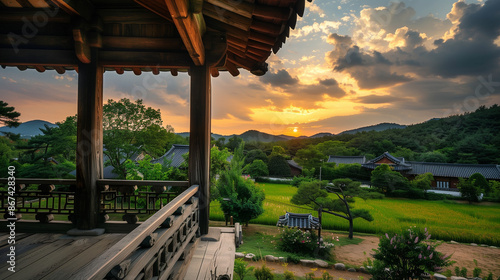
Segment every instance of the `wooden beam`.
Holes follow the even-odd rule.
[[[272,46],[259,42],[251,40],[249,40],[248,43],[248,47],[252,47],[258,49],[266,51],[271,50]]]
[[[66,71],[67,70],[63,67],[58,66],[54,67],[54,68],[58,74],[62,74],[61,75],[65,73]]]
[[[171,22],[173,22],[172,18],[164,1],[160,1],[142,0],[134,0],[134,2],[135,2],[146,8],[156,14],[162,17]]]
[[[257,20],[252,21],[251,29],[252,29],[264,34],[275,36],[279,35],[281,32],[281,25],[265,22]]]
[[[252,18],[253,11],[254,9],[254,5],[245,1],[223,0],[205,0],[205,2],[209,3],[215,6],[219,7],[219,13],[223,13],[227,11],[240,15],[247,18]]]
[[[142,8],[136,9],[99,9],[95,11],[102,19],[103,23],[110,23],[133,24],[169,24],[169,21],[166,21],[165,18],[158,15]]]
[[[174,51],[181,51],[186,49],[181,39],[177,38],[155,38],[133,37],[111,36],[102,36],[103,44],[103,49],[120,49],[124,50],[126,49],[143,50]]]
[[[177,53],[175,52],[143,52],[121,51],[100,51],[99,54],[101,64],[105,67],[147,67],[151,68],[154,67],[177,68],[188,68],[192,65],[192,61],[186,52]]]
[[[219,72],[217,68],[210,68],[210,72],[212,77],[217,77],[219,76]]]
[[[203,21],[203,17],[189,12],[189,8],[187,0],[165,0],[170,13],[184,44],[194,63],[194,64],[199,66],[205,64],[205,51],[202,39],[203,34],[206,29],[205,22]]]
[[[246,42],[248,35],[248,31],[243,30],[232,25],[221,22],[216,19],[207,16],[205,19],[207,26],[209,26],[212,31],[226,32],[229,41],[229,35],[243,39]]]
[[[92,58],[90,63],[85,63],[79,62],[78,66],[79,70],[78,81],[78,102],[77,145],[76,176],[77,180],[75,198],[75,209],[77,228],[84,230],[96,228],[98,223],[100,212],[100,191],[97,184],[97,179],[102,179],[103,173],[103,127],[102,123],[103,109],[103,67],[98,64],[98,49],[92,47],[91,54]]]
[[[86,63],[90,63],[91,58],[90,57],[90,48],[89,41],[87,37],[88,25],[82,20],[81,19],[73,29],[73,37],[75,44],[75,51],[76,55],[81,62]]]
[[[240,73],[236,66],[233,63],[228,60],[227,62],[226,60],[226,64],[225,66],[228,71],[231,75],[235,77],[239,75]]]
[[[288,19],[290,15],[291,10],[288,8],[283,8],[270,6],[260,5],[255,5],[255,7],[253,13],[254,16],[261,17],[274,20],[288,21]]]
[[[92,4],[88,1],[86,0],[51,0],[52,2],[69,14],[73,16],[79,16],[83,18],[88,21],[90,21],[91,20],[94,13],[94,8]]]
[[[0,9],[0,22],[22,22],[23,18],[25,19],[32,20],[35,14],[43,14],[47,16],[47,22],[71,23],[71,16],[65,13],[59,12],[59,7],[52,7],[54,8],[36,9],[37,8],[30,9],[26,8],[20,9]]]
[[[42,73],[45,72],[46,68],[45,70],[44,66],[36,65],[35,68],[38,72]]]
[[[15,45],[19,49],[56,49],[60,50],[63,49],[72,50],[74,47],[74,41],[72,37],[68,36],[50,36],[38,35],[25,41],[21,40],[18,45],[16,39],[13,35],[0,34],[0,46],[3,47],[11,47],[11,48]]]
[[[0,64],[12,66],[19,66],[24,65],[28,66],[37,65],[54,66],[58,66],[77,67],[78,61],[73,50],[54,50],[32,49],[20,49],[16,52],[13,48],[0,48]]]
[[[252,30],[253,31],[250,31],[248,38],[249,39],[263,43],[268,45],[273,46],[276,40],[274,37],[263,34]]]
[[[227,50],[228,46],[226,37],[226,33],[216,32],[207,32],[204,37],[204,44],[206,51],[206,63],[210,67],[214,67],[223,66],[225,63],[225,57]]]
[[[209,3],[205,3],[203,7],[203,13],[204,15],[217,20],[224,23],[231,25],[245,31],[249,30],[252,23],[252,19],[240,15],[232,12],[220,9],[220,8]]]
[[[190,185],[199,185],[198,198],[199,196],[199,214],[200,231],[202,235],[208,233],[209,211],[210,198],[209,194],[210,182],[209,176],[210,164],[211,109],[211,81],[209,68],[207,65],[191,67],[190,110],[190,130],[189,163],[189,172],[188,176]]]

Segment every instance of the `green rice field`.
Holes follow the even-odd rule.
[[[384,233],[414,226],[423,228],[427,227],[432,235],[432,238],[446,241],[453,240],[460,242],[469,242],[500,246],[500,204],[483,203],[472,205],[460,203],[453,201],[431,201],[387,198],[380,200],[365,200],[357,198],[354,206],[357,208],[368,209],[374,218],[373,223],[360,219],[354,220],[354,231],[362,233]],[[262,183],[258,185],[264,190],[266,197],[264,204],[264,213],[259,217],[251,221],[251,223],[270,225],[275,225],[279,216],[289,212],[318,214],[311,210],[301,208],[290,203],[290,199],[297,190],[295,187],[281,184]],[[348,231],[348,221],[328,214],[323,214],[323,228],[342,231]],[[210,220],[225,220],[218,201],[211,202]]]

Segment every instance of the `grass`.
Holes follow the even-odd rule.
[[[500,246],[500,204],[472,204],[451,203],[447,201],[433,201],[387,198],[380,200],[368,200],[356,199],[355,208],[368,209],[374,218],[372,223],[357,218],[354,222],[354,232],[379,234],[391,231],[395,231],[412,226],[427,227],[433,238],[446,241],[453,240],[460,242],[470,242]],[[296,188],[288,185],[267,183],[260,183],[259,186],[264,190],[266,197],[264,204],[264,214],[249,222],[266,225],[276,225],[279,216],[286,212],[307,213],[315,213],[314,210],[301,208],[290,203],[290,199],[297,190]],[[328,214],[323,214],[323,228],[326,229],[348,231],[348,221]],[[218,201],[212,201],[210,211],[210,220],[225,220]]]
[[[283,255],[283,257],[292,255],[298,258],[305,259],[311,259],[311,257],[306,255],[301,255],[284,252],[278,249],[278,243],[280,238],[278,228],[273,226],[262,226],[250,225],[244,232],[244,242],[237,250],[238,252],[249,253],[253,253],[256,255],[263,257],[266,255],[271,255],[279,257]],[[340,237],[338,242],[329,240],[336,235],[330,231],[325,231],[321,234],[327,242],[333,242],[336,247],[352,244],[358,244],[362,242],[363,238],[354,238],[351,240],[346,237]]]

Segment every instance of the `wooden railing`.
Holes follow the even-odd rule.
[[[178,279],[182,266],[182,260],[188,256],[188,252],[193,248],[199,226],[198,203],[198,198],[194,197],[199,187],[195,185],[190,187],[166,205],[109,249],[78,272],[72,279],[171,279]]]
[[[0,177],[0,184],[6,188],[0,192],[0,208],[5,210],[4,218],[21,218],[23,214],[35,214],[35,218],[41,222],[47,223],[54,219],[54,215],[66,215],[70,217],[74,214],[74,205],[76,180],[66,179],[16,179],[15,186],[8,186],[8,180]],[[132,224],[138,221],[136,214],[152,214],[160,209],[174,198],[179,192],[167,192],[167,186],[178,187],[182,190],[189,186],[188,181],[170,181],[106,180],[98,180],[98,184],[101,188],[101,212],[103,216],[112,213],[119,213],[124,214],[123,219]],[[151,186],[149,191],[137,191],[137,186]],[[15,206],[13,213],[9,209],[13,202]],[[37,188],[29,187],[30,185],[37,185]],[[66,187],[61,191],[61,187]]]

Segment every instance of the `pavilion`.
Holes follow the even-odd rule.
[[[76,180],[16,178],[16,199],[23,199],[23,184],[39,185],[39,192],[31,192],[30,197],[53,196],[53,185],[68,185],[73,191],[66,197],[74,203],[68,208],[36,210],[37,216],[41,222],[24,227],[21,221],[17,221],[16,228],[20,240],[22,231],[32,232],[51,231],[51,214],[70,214],[73,224],[60,223],[58,228],[71,227],[69,233],[76,235],[94,234],[99,235],[88,239],[33,236],[18,241],[18,272],[10,275],[2,261],[0,279],[40,279],[44,277],[52,279],[183,279],[194,251],[200,239],[209,233],[209,174],[211,118],[211,77],[217,77],[222,70],[236,76],[244,69],[256,75],[264,75],[268,69],[266,61],[271,53],[279,50],[305,9],[305,0],[0,0],[0,64],[2,68],[15,67],[22,71],[55,71],[60,74],[70,71],[78,72],[77,151]],[[156,75],[167,70],[175,77],[180,72],[188,72],[191,80],[190,95],[190,125],[189,182],[147,181],[130,181],[103,179],[103,74],[106,70],[120,74],[131,70],[136,76],[148,71]],[[124,198],[129,192],[124,190],[137,185],[154,186],[157,196],[168,186],[181,186],[187,189],[150,218],[122,237],[114,235],[114,242],[107,239],[118,226],[111,227],[103,217],[107,210],[102,203],[113,188],[122,190]],[[42,245],[48,238],[59,245],[56,254],[50,258],[47,250],[54,247]],[[30,253],[29,248],[34,249],[33,240],[40,240],[44,251]],[[198,257],[202,270],[213,271],[215,260],[206,265]],[[9,221],[21,214],[16,212],[5,215]],[[23,200],[18,205],[19,211],[27,211]],[[6,208],[6,194],[2,192],[2,207]],[[23,256],[34,262],[32,266],[23,261]],[[23,240],[28,245],[20,249]],[[205,259],[214,257],[207,253]],[[0,179],[5,184],[8,179]],[[220,263],[233,263],[229,260]],[[233,271],[219,269],[215,271]]]

